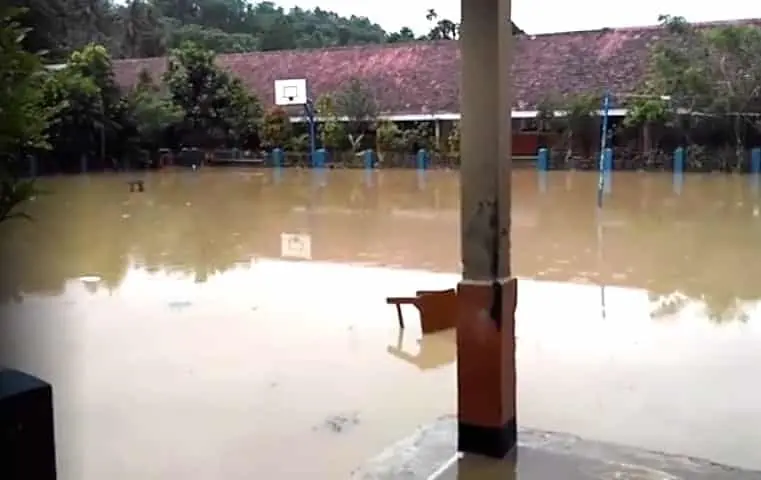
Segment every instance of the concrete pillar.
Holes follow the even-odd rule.
[[[462,0],[461,47],[462,62],[461,103],[461,242],[463,277],[458,287],[459,313],[457,328],[458,379],[458,451],[503,458],[516,443],[515,350],[514,330],[517,284],[511,276],[510,259],[511,163],[511,90],[512,37],[510,18],[510,0]]]

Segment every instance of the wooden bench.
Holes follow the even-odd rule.
[[[385,302],[396,307],[397,315],[400,329],[404,329],[405,325],[401,305],[410,305],[414,306],[418,309],[420,316],[422,333],[427,334],[455,327],[458,310],[457,296],[455,288],[446,290],[428,291],[425,290],[417,291],[414,297],[388,297]]]

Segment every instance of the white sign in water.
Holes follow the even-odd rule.
[[[312,258],[311,249],[311,235],[307,234],[297,234],[281,233],[281,256],[285,258],[295,258],[308,260]]]

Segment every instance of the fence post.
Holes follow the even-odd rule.
[[[416,169],[423,170],[427,169],[429,161],[429,157],[428,152],[424,149],[419,149],[416,156]]]
[[[313,158],[313,167],[320,168],[324,167],[326,163],[326,159],[327,153],[324,148],[319,148],[321,149],[316,150]]]
[[[283,149],[279,148],[274,148],[271,153],[272,161],[272,166],[278,168],[282,167],[284,160],[284,153]]]
[[[686,152],[685,148],[680,146],[674,151],[673,171],[675,175],[680,174],[684,172]]]
[[[366,149],[363,153],[363,158],[364,168],[369,170],[374,168],[374,153],[373,149]]]
[[[547,171],[549,168],[549,150],[546,148],[539,148],[537,156],[537,169],[541,171]]]
[[[751,173],[756,174],[761,173],[761,148],[756,147],[751,150]]]

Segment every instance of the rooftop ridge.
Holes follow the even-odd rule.
[[[311,47],[283,50],[257,51],[218,54],[217,59],[232,59],[250,56],[259,56],[263,57],[288,53],[294,54],[319,52],[324,53],[360,50],[360,49],[373,50],[399,49],[419,46],[432,47],[457,43],[458,40],[412,40],[403,42],[347,45],[322,47]],[[661,29],[662,25],[652,24],[650,25],[618,27],[605,27],[593,29],[575,30],[541,33],[523,33],[515,36],[519,38],[537,39],[571,35],[596,35],[610,33],[632,33],[650,31]],[[696,22],[687,22],[691,25],[703,28],[736,25],[755,25],[761,27],[761,18],[739,18],[739,19]],[[113,60],[117,62],[122,63],[141,62],[166,59],[166,56],[158,57],[129,58]]]
[[[658,30],[664,28],[659,24],[649,24],[647,25],[640,25],[616,27],[604,27],[592,29],[573,30],[541,33],[531,33],[527,32],[518,36],[543,37],[547,37],[578,34],[586,34],[624,32],[634,32]],[[698,22],[686,22],[690,25],[702,28],[705,27],[716,27],[734,25],[752,25],[761,26],[761,17],[754,17],[750,18],[743,18],[727,20],[717,20]]]
[[[459,42],[455,40],[435,40],[259,52],[219,54],[217,64],[235,75],[269,107],[274,97],[274,81],[281,78],[308,77],[312,95],[318,96],[339,91],[353,78],[359,78],[377,97],[383,111],[398,115],[429,114],[434,112],[459,113],[461,55]],[[657,25],[642,27],[627,27],[540,34],[521,34],[516,39],[514,71],[514,108],[523,110],[536,108],[551,91],[562,96],[607,89],[617,92],[635,91],[646,72],[651,46],[665,36]],[[136,84],[141,70],[147,70],[155,79],[166,70],[166,56],[144,59],[127,59],[113,62],[117,83],[125,89]],[[697,26],[746,25],[761,26],[761,18],[692,23]]]

